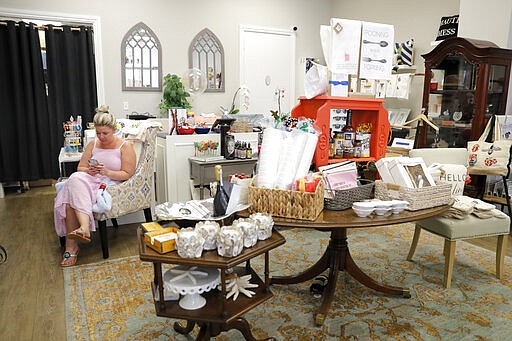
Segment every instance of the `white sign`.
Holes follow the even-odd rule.
[[[394,26],[392,25],[374,23],[366,22],[362,22],[361,43],[360,68],[360,78],[384,80],[388,80],[391,76],[393,55],[394,51],[393,47],[394,41]]]

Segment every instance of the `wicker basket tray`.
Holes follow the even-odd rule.
[[[323,209],[324,199],[324,185],[321,181],[317,187],[315,193],[263,188],[257,187],[252,183],[250,184],[248,194],[251,212],[261,212],[270,214],[273,216],[306,220],[315,220]]]
[[[400,200],[404,200],[409,202],[408,210],[413,211],[444,205],[448,204],[451,200],[451,184],[444,182],[438,182],[436,186],[431,186],[420,188],[408,188],[389,183],[385,183],[381,180],[377,180],[375,183],[375,198],[386,200],[396,199]]]
[[[370,180],[361,179],[362,180],[358,180],[363,184],[356,187],[343,190],[336,190],[334,198],[324,198],[324,205],[325,209],[332,210],[344,210],[350,208],[354,202],[360,201],[372,198],[372,193],[374,186],[374,182]]]

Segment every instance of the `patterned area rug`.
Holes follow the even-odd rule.
[[[250,322],[253,334],[258,338],[273,336],[278,340],[507,340],[512,336],[512,301],[511,259],[507,257],[505,263],[505,279],[500,282],[495,276],[495,253],[464,242],[458,242],[452,289],[442,288],[443,275],[442,238],[423,232],[413,262],[405,261],[413,231],[412,225],[405,224],[379,228],[354,230],[348,235],[351,253],[357,264],[376,280],[392,285],[409,287],[413,297],[409,299],[382,294],[363,286],[348,275],[340,273],[336,296],[323,326],[315,327],[313,315],[320,302],[309,293],[309,284],[272,286],[274,297],[243,316]],[[197,334],[197,328],[187,337],[175,333],[172,324],[178,320],[156,317],[150,290],[153,266],[135,256],[64,269],[66,291],[65,296],[68,340],[192,340]],[[314,263],[327,245],[328,233],[307,229],[281,230],[287,241],[284,245],[270,252],[272,275],[294,274]],[[244,340],[242,334],[236,329],[218,336],[215,340]],[[263,274],[263,257],[259,257],[252,262],[258,273]]]

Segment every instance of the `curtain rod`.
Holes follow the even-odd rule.
[[[35,25],[34,28],[39,29],[45,29],[50,28],[46,25],[41,25],[43,26]],[[78,31],[81,29],[78,27],[70,27],[71,31]],[[53,29],[59,30],[63,30],[63,27],[61,26],[54,26]],[[6,21],[0,21],[0,25],[8,26]],[[93,27],[91,26],[84,25],[84,27],[86,27],[92,30],[93,30]],[[19,26],[19,24],[15,22],[15,26]]]

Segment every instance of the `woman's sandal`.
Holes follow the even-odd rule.
[[[87,236],[81,226],[75,230],[67,234],[67,236],[69,239],[76,240],[83,243],[90,243],[91,241],[90,236]]]
[[[66,267],[73,266],[75,265],[77,261],[77,257],[79,252],[77,249],[76,254],[73,254],[69,251],[65,251],[63,255],[63,261],[66,260],[71,259],[69,258],[74,259],[69,263],[62,263],[61,261],[61,267]]]

